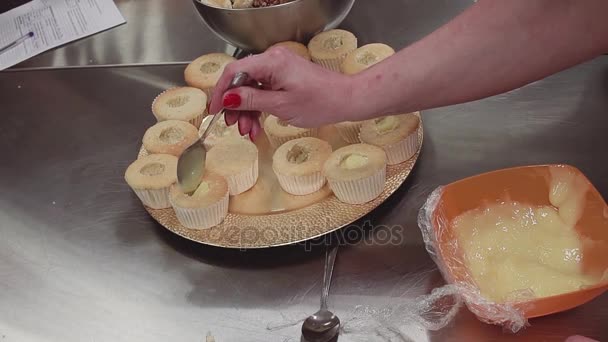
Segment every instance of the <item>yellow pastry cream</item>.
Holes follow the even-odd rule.
[[[583,178],[562,167],[552,167],[549,198],[551,205],[533,206],[513,201],[506,201],[485,206],[465,213],[456,218],[453,223],[459,245],[464,255],[465,263],[480,291],[486,298],[498,303],[518,301],[533,298],[541,298],[576,291],[585,286],[593,285],[601,280],[597,277],[586,275],[582,271],[583,251],[582,242],[574,226],[582,214],[585,196],[588,186]]]
[[[176,185],[172,186],[170,194],[171,204],[175,212],[178,221],[184,226],[191,229],[206,229],[220,224],[226,216],[228,212],[229,202],[229,192],[227,180],[220,175],[210,172],[206,172],[201,180],[201,183],[191,196],[182,192],[180,187]]]
[[[340,162],[339,166],[345,169],[351,170],[363,167],[364,166],[368,163],[368,158],[365,156],[359,154],[353,153],[354,154],[349,154],[343,158]]]
[[[382,149],[373,145],[361,144],[353,144],[338,149],[331,154],[325,163],[323,168],[323,172],[327,179],[331,189],[340,201],[351,204],[360,204],[368,202],[378,197],[384,189],[386,177],[386,170],[387,160],[386,155]]]

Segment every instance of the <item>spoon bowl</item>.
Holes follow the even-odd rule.
[[[331,312],[325,309],[321,309],[306,319],[303,324],[302,329],[302,334],[307,342],[327,342],[334,338],[338,333],[340,325],[340,321],[338,317]]]
[[[328,342],[338,335],[339,332],[340,322],[339,318],[327,309],[327,298],[329,294],[329,290],[331,283],[331,279],[335,262],[338,246],[334,246],[326,251],[323,285],[320,303],[320,310],[307,318],[302,325],[302,335],[307,342]]]
[[[203,142],[212,131],[217,120],[222,117],[224,110],[222,110],[213,117],[207,128],[199,139],[185,150],[179,157],[177,167],[177,179],[181,190],[185,193],[191,194],[197,189],[200,184],[204,174],[206,157],[207,152]],[[251,82],[247,73],[240,72],[235,75],[227,89],[232,89],[246,85]]]

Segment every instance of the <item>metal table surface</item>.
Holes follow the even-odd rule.
[[[190,0],[115,0],[116,4],[128,23],[115,28],[47,52],[19,64],[15,68],[36,68],[138,64],[169,64],[190,61],[207,52],[230,51],[230,47],[214,35],[203,23]],[[342,26],[356,33],[362,43],[382,41],[397,48],[407,45],[421,38],[443,24],[471,4],[472,0],[362,0],[357,2]]]
[[[266,326],[300,317],[316,311],[323,268],[323,247],[299,245],[265,250],[235,251],[209,247],[186,241],[163,229],[149,217],[123,180],[124,169],[136,156],[142,134],[153,122],[149,103],[161,90],[183,83],[183,65],[142,66],[11,71],[0,73],[0,149],[4,152],[0,161],[0,341],[202,341],[209,330],[218,341],[299,341],[298,326],[270,331]],[[606,198],[608,194],[608,163],[605,150],[608,143],[608,56],[600,58],[510,93],[477,102],[427,111],[423,114],[426,137],[420,159],[410,178],[385,204],[347,230],[353,241],[339,250],[329,306],[346,321],[355,306],[410,300],[442,284],[441,276],[424,249],[416,220],[417,211],[434,187],[474,174],[508,166],[560,162],[579,166]],[[531,326],[515,336],[503,333],[500,328],[480,323],[464,308],[450,326],[438,332],[426,332],[411,322],[404,322],[404,336],[411,341],[560,341],[574,333],[608,341],[608,298],[607,294],[575,310],[533,320]],[[104,64],[187,60],[218,45],[201,45],[201,52],[181,42],[178,49],[129,56],[120,49],[94,61]],[[66,60],[51,57],[62,49],[24,64],[35,67],[80,65],[93,52],[81,51],[83,58]],[[389,36],[396,46],[403,45],[430,27],[412,25],[421,31],[410,35]],[[346,334],[339,341],[374,341],[376,337],[370,332],[366,336]],[[96,37],[76,43],[81,45],[111,43],[114,38]],[[360,6],[346,24],[365,22]],[[122,9],[141,6],[140,1],[118,2]],[[401,23],[389,14],[385,29]],[[65,55],[78,54],[79,48],[67,46]],[[383,33],[368,29],[370,41]],[[437,24],[450,15],[435,15]],[[388,229],[392,243],[384,242]]]

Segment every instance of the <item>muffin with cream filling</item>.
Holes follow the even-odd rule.
[[[195,192],[191,194],[187,194],[183,193],[178,185],[172,185],[170,192],[170,202],[180,223],[187,228],[196,229],[205,229],[210,228],[219,224],[223,221],[228,212],[229,200],[228,182],[221,176],[211,172],[206,172],[204,175],[200,184]]]
[[[235,138],[237,139],[227,139],[217,144],[207,153],[206,164],[206,169],[224,177],[228,184],[230,195],[238,195],[252,188],[255,184],[258,178],[259,173],[258,162],[258,150],[255,144],[248,140]]]
[[[417,133],[420,125],[420,118],[413,113],[388,116],[366,121],[361,127],[360,138],[361,142],[378,146],[384,149],[387,155],[389,165],[395,165],[407,161],[417,152],[419,145]]]
[[[224,113],[221,116],[211,129],[211,131],[203,143],[208,151],[214,146],[220,142],[228,139],[237,138],[248,139],[248,135],[242,136],[240,135],[237,124],[231,126],[227,126],[224,117]],[[201,138],[208,126],[211,121],[212,117],[211,116],[206,120],[204,120],[198,132],[198,136]]]
[[[362,204],[370,201],[378,197],[384,189],[386,174],[386,153],[380,148],[372,145],[364,144],[356,144],[343,147],[333,152],[324,165],[323,172],[333,192],[340,201],[351,204]]]

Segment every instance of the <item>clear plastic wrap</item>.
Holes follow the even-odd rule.
[[[458,243],[456,239],[451,239],[449,243],[445,243],[442,234],[447,234],[448,224],[439,206],[443,188],[440,187],[433,191],[419,212],[418,222],[424,241],[426,249],[433,260],[437,265],[445,280],[457,290],[455,294],[462,299],[470,311],[478,317],[483,322],[502,326],[505,330],[515,333],[528,325],[527,319],[518,307],[508,304],[502,304],[491,302],[483,297],[470,276],[467,268],[463,261],[452,255],[459,255],[458,248]],[[524,292],[517,294],[517,299],[523,299],[528,297],[532,294]],[[455,279],[454,274],[459,274],[459,279]]]

